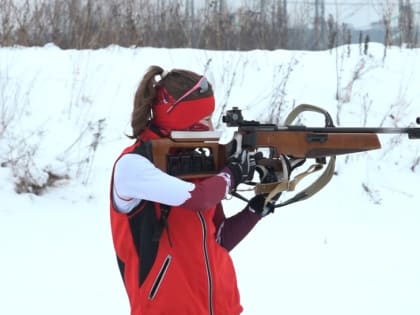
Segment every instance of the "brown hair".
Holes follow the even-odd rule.
[[[180,97],[197,83],[202,76],[196,73],[187,70],[175,69],[165,73],[164,69],[153,64],[148,70],[143,77],[139,85],[135,94],[132,114],[131,119],[132,135],[128,136],[134,139],[138,137],[141,132],[147,127],[152,117],[152,106],[154,105],[156,98],[156,86],[159,85],[164,86],[171,96],[176,99]],[[189,100],[213,95],[213,91],[210,82],[208,92],[202,93],[196,91],[184,99]],[[161,75],[161,80],[156,81],[156,76]]]

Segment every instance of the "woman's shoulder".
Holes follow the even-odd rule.
[[[124,154],[118,159],[116,163],[116,167],[131,167],[129,168],[143,166],[145,167],[152,166],[154,165],[145,157],[139,154],[133,153],[127,153],[125,154]]]

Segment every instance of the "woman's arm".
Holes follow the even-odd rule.
[[[233,249],[237,244],[245,238],[250,231],[251,231],[261,218],[261,216],[249,210],[248,204],[242,211],[226,219],[223,209],[222,204],[218,204],[215,215],[213,220],[215,224],[217,229],[217,233],[216,238],[219,244],[229,251]]]
[[[217,175],[208,178],[198,183],[191,183],[170,175],[157,168],[146,158],[138,154],[124,154],[117,162],[114,169],[113,188],[113,195],[114,201],[119,211],[127,213],[137,205],[142,200],[148,200],[172,206],[180,206],[197,211],[201,211],[209,208],[219,203],[230,189],[231,183],[231,174],[227,168]]]

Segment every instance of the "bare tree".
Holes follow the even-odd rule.
[[[337,27],[337,23],[336,23],[332,14],[329,14],[327,23],[328,27],[328,49],[332,50],[331,49],[336,46],[337,42],[338,32]]]
[[[384,46],[384,51],[383,60],[385,60],[387,51],[387,48],[392,45],[391,38],[391,27],[390,18],[388,15],[384,14],[383,18],[383,22],[385,27],[385,31]]]
[[[414,39],[414,30],[415,26],[414,19],[414,12],[413,7],[410,0],[406,0],[405,3],[401,0],[399,0],[399,16],[398,20],[400,35],[400,45],[406,43],[407,47],[413,48],[415,40]]]
[[[315,44],[314,48],[318,50],[318,49],[322,49],[326,46],[324,46],[325,32],[325,4],[324,0],[315,0],[315,9],[314,28],[314,32]]]

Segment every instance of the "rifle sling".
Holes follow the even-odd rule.
[[[275,182],[271,183],[257,183],[255,189],[255,193],[258,194],[268,193],[269,195],[266,199],[271,199],[270,197],[282,192],[287,191],[294,191],[298,183],[305,177],[313,173],[322,169],[323,165],[318,163],[312,165],[305,171],[295,176],[292,180],[288,180],[288,179]]]
[[[304,172],[300,173],[291,180],[283,180],[278,182],[272,183],[261,183],[256,185],[255,190],[255,194],[268,194],[265,202],[266,204],[272,201],[273,198],[280,193],[287,191],[295,191],[296,187],[301,180],[307,176],[320,170],[324,167],[322,164],[317,163],[312,165]],[[276,205],[276,207],[280,207],[290,203],[291,199],[294,202],[306,199],[313,195],[324,187],[330,180],[333,174],[335,161],[330,160],[329,164],[320,177],[313,183],[308,187],[301,192],[297,194],[293,197],[281,203]]]
[[[332,156],[329,161],[327,166],[322,174],[309,186],[294,196],[282,202],[275,205],[275,207],[282,207],[289,204],[307,199],[315,194],[328,184],[334,173],[336,156]],[[319,164],[311,165],[316,167],[298,175],[299,177],[297,181],[295,176],[294,182],[294,188],[301,179],[312,173],[321,169],[323,165]],[[273,197],[278,191],[272,190],[266,198],[266,202],[270,202]]]
[[[295,202],[304,200],[312,196],[326,186],[333,176],[335,168],[336,156],[331,156],[325,169],[318,179],[309,186],[294,196],[280,203],[275,205],[275,207],[281,207]],[[290,125],[301,112],[310,111],[320,113],[324,115],[326,127],[334,127],[333,121],[329,113],[323,109],[313,105],[303,104],[298,106],[293,110],[289,114],[285,120],[285,125]],[[290,183],[286,183],[288,192],[294,190],[299,181],[308,175],[323,168],[321,164],[314,164],[307,171],[297,175]],[[284,183],[274,188],[269,194],[266,199],[266,204],[271,201],[273,197],[284,189]]]
[[[308,111],[316,112],[324,115],[325,119],[325,123],[326,127],[334,127],[334,124],[331,115],[325,110],[324,109],[314,105],[308,104],[300,104],[291,111],[286,118],[285,121],[284,125],[286,126],[291,125],[291,123],[295,120],[297,116],[303,112]]]

